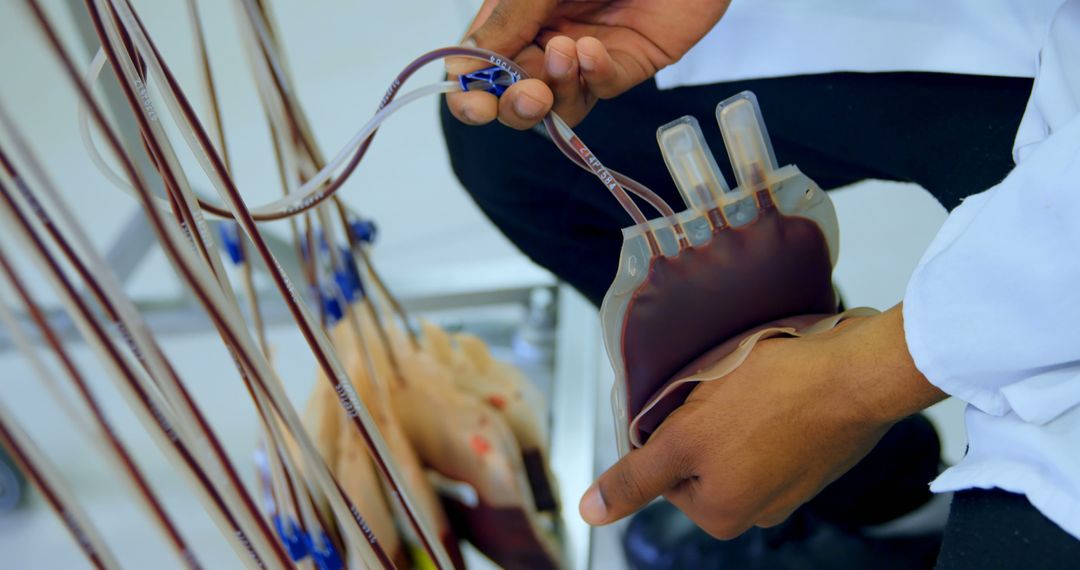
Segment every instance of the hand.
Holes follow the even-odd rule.
[[[579,123],[599,99],[612,98],[651,77],[660,69],[677,61],[714,26],[726,10],[730,0],[485,0],[465,41],[514,59],[534,78],[518,82],[497,99],[492,94],[477,92],[450,94],[447,99],[451,112],[460,120],[473,125],[485,124],[497,118],[506,125],[525,130],[536,124],[552,109],[571,125]],[[469,59],[448,60],[447,71],[454,76],[484,67]]]
[[[580,514],[590,524],[607,524],[625,517],[661,494],[709,534],[724,539],[735,537],[752,526],[771,526],[779,523],[863,458],[894,422],[947,397],[927,381],[914,366],[904,340],[900,305],[875,317],[848,320],[828,333],[796,339],[774,339],[761,342],[738,370],[722,380],[698,385],[686,403],[669,416],[642,448],[634,450],[601,476],[581,499]]]

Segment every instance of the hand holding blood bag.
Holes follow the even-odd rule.
[[[685,117],[658,129],[658,139],[667,164],[688,209],[625,229],[618,273],[603,302],[601,313],[605,344],[616,375],[613,402],[620,454],[640,446],[669,413],[682,404],[693,385],[680,382],[681,389],[666,389],[683,376],[711,366],[730,355],[747,332],[767,326],[803,328],[836,312],[837,298],[830,279],[837,256],[838,231],[835,213],[827,195],[794,166],[778,167],[753,93],[745,92],[718,104],[717,117],[739,186],[729,190],[694,118]],[[684,372],[693,361],[696,368]],[[709,362],[699,360],[707,353]]]

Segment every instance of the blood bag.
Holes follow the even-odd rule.
[[[521,450],[522,459],[538,512],[557,511],[559,502],[557,488],[548,457],[548,435],[544,419],[547,415],[544,396],[514,365],[495,359],[485,343],[473,335],[462,333],[451,335],[430,322],[420,321],[427,348],[451,372],[456,386],[461,390],[478,398],[498,412],[513,433]]]
[[[617,274],[602,303],[601,316],[605,345],[617,378],[611,395],[620,455],[640,446],[667,415],[685,401],[690,389],[664,391],[688,365],[726,342],[756,328],[782,319],[804,315],[826,316],[836,312],[838,300],[830,278],[838,253],[838,229],[834,208],[827,194],[793,164],[779,168],[754,95],[745,91],[718,104],[716,115],[736,178],[737,187],[729,188],[707,145],[696,120],[688,116],[659,128],[657,136],[665,161],[688,208],[673,215],[656,218],[623,230],[623,242]]]
[[[455,386],[452,374],[426,346],[414,347],[396,327],[390,326],[388,331],[404,381],[391,383],[392,407],[401,419],[403,428],[423,461],[443,478],[457,482],[472,491],[445,498],[444,503],[453,528],[499,566],[506,568],[557,568],[562,566],[562,548],[551,519],[538,511],[522,458],[522,451],[512,430],[497,409]]]

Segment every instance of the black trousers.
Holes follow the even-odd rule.
[[[1040,513],[1024,496],[996,489],[992,490],[971,490],[959,492],[954,497],[940,555],[936,566],[936,570],[1008,570],[1019,569],[1042,570],[1075,570],[1080,567],[1080,540],[1070,535]]]
[[[604,163],[645,183],[671,204],[681,204],[655,142],[655,128],[683,115],[697,116],[727,178],[733,180],[713,118],[716,103],[745,89],[756,92],[780,164],[795,164],[827,190],[869,178],[917,183],[931,192],[946,208],[953,209],[964,197],[985,190],[1001,180],[1012,169],[1011,145],[1031,88],[1031,80],[922,73],[857,74],[841,73],[737,82],[661,91],[649,82],[613,100],[602,102],[576,130]],[[481,127],[467,127],[452,118],[444,104],[441,111],[444,133],[456,175],[485,214],[532,260],[553,272],[598,305],[615,274],[621,243],[620,229],[631,222],[593,175],[571,164],[538,133],[514,131],[497,124]],[[928,482],[939,472],[940,448],[936,431],[923,416],[914,416],[897,424],[865,459],[806,506],[814,516],[850,528],[893,520],[929,499]]]

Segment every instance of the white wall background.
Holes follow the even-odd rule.
[[[389,81],[408,60],[425,50],[457,42],[475,7],[476,0],[388,2],[278,0],[273,2],[301,98],[325,152],[330,155],[371,115]],[[390,121],[343,195],[349,203],[379,221],[381,236],[377,256],[392,282],[409,283],[420,275],[495,267],[535,271],[483,217],[453,179],[438,128],[434,99],[411,107]],[[112,244],[122,220],[137,208],[133,200],[108,184],[89,163],[77,134],[75,98],[18,2],[6,0],[0,9],[0,101],[15,114],[100,249]],[[834,193],[842,227],[842,254],[836,277],[849,305],[891,306],[902,297],[903,287],[920,254],[944,218],[944,211],[923,191],[910,185],[868,183]],[[135,568],[163,568],[164,546],[147,527],[97,451],[55,410],[50,399],[15,352],[0,352],[0,396],[68,475],[110,537],[121,537],[117,549],[123,564]],[[246,65],[236,44],[231,2],[200,2],[214,58],[236,176],[247,199],[256,203],[274,198],[279,192],[263,119]],[[243,393],[231,374],[231,361],[211,334],[169,337],[165,344],[211,417],[240,468],[246,473],[256,426]],[[175,508],[189,535],[207,550],[206,559],[229,560],[228,549],[137,424],[83,345],[74,351],[170,507]],[[5,567],[67,568],[60,560],[79,560],[72,543],[51,514],[0,519],[0,545]],[[198,85],[183,2],[136,1],[136,5],[183,85]],[[291,328],[274,329],[277,362],[293,396],[300,402],[310,386],[313,364]],[[180,288],[160,253],[142,266],[128,292],[140,299],[173,296]],[[947,457],[955,462],[963,451],[963,432],[955,402],[935,408],[933,416],[944,429]],[[48,0],[46,4],[69,44],[87,63],[62,0]],[[418,84],[440,79],[441,68],[431,68],[416,78]],[[48,288],[40,281],[36,289],[49,299]]]

